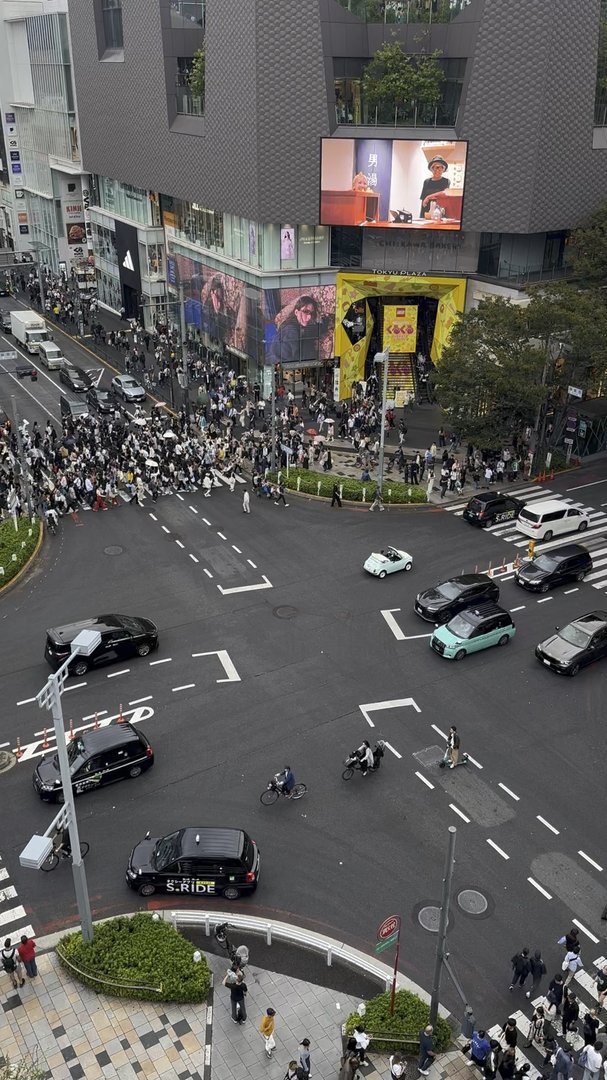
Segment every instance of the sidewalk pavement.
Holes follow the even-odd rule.
[[[131,1001],[95,993],[74,980],[59,964],[54,949],[43,953],[44,941],[39,940],[38,977],[17,991],[12,989],[6,974],[3,979],[0,1018],[0,1059],[26,1060],[46,1070],[45,1080],[149,1080],[172,1077],[182,1080],[283,1079],[290,1059],[298,1057],[301,1039],[310,1038],[312,1075],[327,1080],[337,1076],[342,1052],[341,1025],[361,999],[251,965],[247,970],[247,1023],[239,1027],[231,1021],[229,992],[220,985],[227,969],[226,959],[206,954],[214,977],[214,988],[206,1007]],[[462,1080],[469,1074],[461,1050],[443,1053],[430,1071],[431,1080]],[[269,1061],[258,1028],[262,1016],[269,1005],[276,1009],[275,1052]],[[361,1071],[362,1076],[385,1080],[389,1077],[388,1055],[370,1055],[371,1066]],[[411,1062],[409,1072],[416,1075],[416,1066]]]

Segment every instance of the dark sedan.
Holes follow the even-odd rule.
[[[515,583],[528,590],[546,593],[550,588],[576,580],[581,581],[594,568],[590,552],[583,545],[570,544],[542,554],[532,560],[525,561],[515,572]]]
[[[70,655],[72,642],[80,632],[86,630],[100,632],[100,643],[90,656],[79,655],[75,656],[69,667],[69,673],[81,677],[89,668],[121,661],[135,655],[144,657],[158,647],[158,627],[150,620],[140,617],[111,614],[52,628],[47,631],[44,657],[55,671]]]
[[[108,391],[95,387],[91,387],[87,393],[86,399],[89,406],[99,413],[108,414],[112,412],[114,408],[113,399]]]
[[[607,611],[597,610],[584,615],[561,628],[556,628],[557,633],[537,645],[535,652],[536,658],[553,671],[573,677],[578,674],[580,668],[607,657]]]
[[[73,392],[78,393],[85,393],[91,388],[91,382],[87,375],[80,369],[65,363],[59,371],[59,380]]]
[[[433,588],[425,590],[417,595],[414,606],[415,612],[425,620],[438,624],[446,623],[460,611],[487,600],[495,601],[499,600],[499,589],[496,583],[485,575],[477,574],[468,574],[452,578],[442,582]]]

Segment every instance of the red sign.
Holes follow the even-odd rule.
[[[400,916],[390,916],[384,920],[377,930],[377,937],[378,941],[383,941],[399,931],[400,927]]]

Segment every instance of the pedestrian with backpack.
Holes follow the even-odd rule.
[[[4,942],[4,947],[1,951],[2,966],[4,971],[9,975],[13,986],[16,990],[19,986],[23,987],[25,983],[18,953],[17,948],[11,945],[11,939],[7,938]]]

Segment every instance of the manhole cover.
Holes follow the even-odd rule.
[[[432,745],[413,754],[413,757],[423,766],[427,768],[437,766],[444,756],[444,748],[434,745]]]
[[[15,765],[17,760],[14,754],[9,751],[3,750],[0,753],[0,773],[10,770]]]
[[[290,619],[295,617],[298,613],[298,609],[292,606],[286,605],[273,608],[273,614],[277,617],[283,619]]]
[[[111,545],[103,549],[105,554],[111,556],[117,556],[122,554],[124,550],[122,546],[116,545]]]
[[[422,927],[429,932],[438,933],[440,916],[440,908],[436,906],[426,906],[421,909],[418,914],[418,919]]]
[[[459,906],[464,912],[474,915],[480,915],[486,913],[488,906],[488,902],[486,898],[480,891],[471,889],[461,891],[458,895],[457,900]]]

